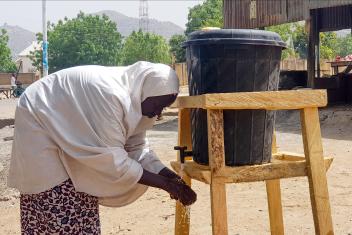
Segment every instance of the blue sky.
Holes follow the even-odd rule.
[[[119,1],[120,0],[101,1],[72,1],[68,0],[64,1],[59,1],[47,0],[47,19],[52,22],[62,19],[66,16],[70,18],[75,17],[80,10],[86,13],[91,13],[103,10],[114,10],[131,17],[138,17],[139,11],[139,0]],[[42,31],[42,13],[42,1],[19,1],[13,0],[11,1],[0,1],[0,25],[6,23],[10,25],[17,25],[34,32]],[[195,5],[203,2],[203,0],[149,0],[149,16],[152,18],[163,21],[170,21],[184,28],[187,21],[188,9]]]

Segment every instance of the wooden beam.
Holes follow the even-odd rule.
[[[271,232],[272,235],[284,235],[284,227],[283,218],[282,205],[281,194],[280,179],[276,179],[272,180],[267,180],[266,183],[267,199],[269,211],[270,228]]]
[[[326,90],[292,90],[288,91],[277,91],[255,92],[220,93],[216,94],[208,94],[197,96],[188,96],[178,97],[176,101],[175,106],[179,108],[191,108],[214,109],[232,109],[236,110],[243,109],[265,109],[269,110],[292,109],[301,109],[307,107],[322,107],[327,105],[327,97]]]
[[[303,159],[298,161],[293,159],[289,160],[274,160],[270,163],[260,165],[242,166],[232,167],[226,166],[220,173],[215,177],[225,183],[231,183],[252,182],[276,179],[307,176],[308,174],[306,163]],[[192,161],[186,161],[184,167],[185,173],[193,179],[209,184],[211,182],[211,178],[210,167],[208,166],[198,164]],[[328,157],[324,159],[325,169],[327,171],[331,165],[333,159]],[[171,166],[178,172],[180,168],[180,162],[171,162]]]
[[[318,111],[318,108],[307,108],[300,111],[301,112],[302,134],[305,154],[307,163],[308,173],[308,178],[311,200],[315,229],[315,233],[321,235],[330,235],[334,233],[333,228],[327,183],[326,174],[326,164],[324,165],[323,151],[321,139],[321,135]]]
[[[191,129],[190,110],[188,109],[180,109],[178,117],[178,125],[179,129],[178,136],[178,146],[186,146],[188,150],[192,149],[191,133]],[[175,222],[175,235],[188,235],[190,228],[190,207],[184,207],[181,202],[176,201]],[[185,173],[180,171],[180,167],[177,171],[181,176],[184,181],[191,187],[191,178]],[[180,162],[180,157],[178,151],[177,162]]]
[[[217,177],[221,171],[225,168],[225,161],[224,138],[223,110],[207,110],[208,144],[209,160],[211,181],[210,184],[211,208],[212,222],[212,235],[228,235],[227,214],[226,191],[226,187],[225,183],[218,179]]]
[[[265,180],[266,184],[267,198],[269,214],[270,225],[271,233],[273,235],[284,235],[284,225],[283,218],[282,205],[281,194],[280,179],[276,179],[272,180]],[[273,135],[272,146],[272,154],[276,154],[278,149],[277,148],[276,135],[274,131]]]
[[[210,184],[211,180],[210,174],[210,170],[209,166],[206,166],[198,164],[192,161],[186,161],[184,168],[185,174],[187,174],[190,178],[198,181],[203,182],[207,184]],[[172,168],[177,172],[179,172],[181,167],[179,162],[175,161],[173,161],[170,163]]]
[[[310,10],[310,17],[308,21],[306,21],[309,30],[308,33],[308,43],[307,64],[307,87],[314,88],[314,84],[316,65],[317,65],[316,60],[316,50],[317,40],[319,36],[319,34],[317,24],[316,10]]]
[[[223,110],[207,110],[208,134],[208,142],[209,160],[209,164],[212,171],[213,176],[217,176],[220,171],[225,167],[225,160],[224,137],[224,131],[223,114]]]
[[[292,161],[299,161],[304,160],[306,159],[305,154],[300,154],[291,152],[283,151],[281,152],[273,155],[273,159],[277,160]],[[329,159],[329,164],[328,166],[329,168],[333,160],[333,158],[329,156],[326,156],[325,159]]]

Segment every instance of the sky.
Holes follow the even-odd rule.
[[[55,23],[66,16],[69,18],[75,17],[80,10],[86,13],[92,13],[103,10],[114,10],[131,17],[139,17],[139,0],[124,0],[96,1],[89,0],[87,1],[79,1],[63,0],[61,1],[47,0],[47,20]],[[6,23],[9,25],[17,25],[21,27],[34,32],[38,32],[42,31],[42,3],[40,0],[34,1],[15,1],[17,0],[8,1],[0,0],[0,26]],[[188,9],[193,6],[203,2],[203,0],[149,0],[149,17],[162,21],[170,21],[184,28],[187,21]]]

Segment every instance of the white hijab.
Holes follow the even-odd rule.
[[[148,124],[148,128],[155,122],[155,118],[151,119],[146,117],[142,117],[141,104],[147,97],[159,96],[171,94],[179,94],[179,81],[175,71],[168,66],[163,64],[157,64],[141,61],[143,62],[138,62],[130,66],[128,66],[122,77],[123,85],[125,90],[128,91],[128,97],[120,97],[122,106],[123,104],[125,115],[125,121],[128,125],[128,130],[127,137],[129,137],[133,134],[143,130],[136,130],[138,124],[139,128]]]

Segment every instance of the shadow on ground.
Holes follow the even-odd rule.
[[[14,125],[14,119],[0,119],[0,129],[1,129],[7,126]]]

